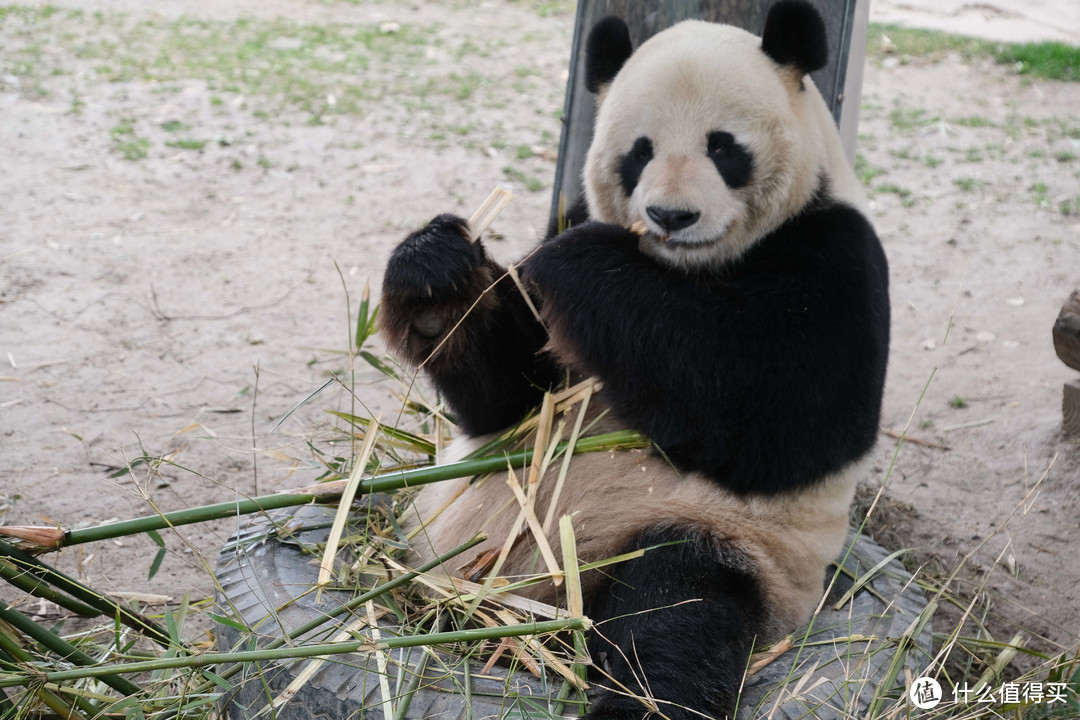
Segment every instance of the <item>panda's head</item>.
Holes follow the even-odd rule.
[[[614,17],[600,21],[590,34],[586,49],[586,80],[599,105],[594,136],[585,164],[585,184],[590,213],[595,219],[628,227],[643,221],[649,230],[641,241],[642,250],[663,263],[685,269],[723,264],[738,256],[805,206],[825,179],[839,143],[833,121],[817,91],[805,75],[826,65],[827,45],[823,20],[809,4],[796,0],[781,0],[770,9],[762,38],[731,26],[695,21],[682,22],[654,36],[633,52],[626,24]]]

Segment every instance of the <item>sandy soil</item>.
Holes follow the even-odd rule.
[[[368,281],[376,293],[385,256],[400,237],[443,209],[467,214],[500,182],[516,189],[516,202],[498,218],[492,252],[510,261],[532,244],[547,216],[573,15],[559,3],[304,3],[299,0],[223,3],[213,16],[196,0],[144,4],[125,0],[66,0],[60,12],[0,10],[0,195],[0,523],[78,526],[294,487],[320,475],[319,449],[346,441],[324,409],[352,407],[350,396],[334,386],[272,428],[331,375],[355,373],[358,400],[388,419],[397,406],[372,369],[349,360],[350,318]],[[1063,301],[1080,282],[1080,87],[1017,77],[1010,69],[953,58],[873,59],[865,77],[858,153],[892,269],[893,349],[874,486],[885,482],[903,428],[928,445],[905,444],[887,478],[886,505],[875,531],[935,574],[952,571],[969,554],[957,584],[966,601],[981,587],[976,611],[1004,641],[1021,627],[1052,652],[1077,647],[1080,567],[1072,542],[1080,524],[1080,442],[1061,433],[1061,385],[1075,375],[1054,356],[1049,331]],[[167,538],[170,553],[157,577],[146,581],[154,546],[144,537],[66,549],[57,562],[99,588],[204,597],[213,589],[205,571],[231,526],[183,527]],[[218,50],[240,47],[246,60],[210,59]],[[193,47],[202,65],[184,64]]]

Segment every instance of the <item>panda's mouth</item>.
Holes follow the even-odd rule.
[[[690,230],[681,231],[671,234],[660,232],[643,221],[638,221],[633,224],[630,229],[638,234],[644,241],[649,242],[663,248],[692,250],[707,248],[721,241],[726,235],[731,223],[727,223],[717,232],[706,235]]]

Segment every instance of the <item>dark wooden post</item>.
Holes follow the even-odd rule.
[[[1059,358],[1068,366],[1076,370],[1080,370],[1080,289],[1073,292],[1063,306],[1054,324],[1052,333],[1055,350]],[[1065,383],[1063,391],[1063,429],[1068,433],[1080,436],[1080,378]]]
[[[591,137],[595,112],[594,102],[584,83],[584,42],[596,21],[606,16],[613,15],[623,18],[629,26],[633,43],[636,48],[650,36],[684,19],[699,19],[736,25],[760,35],[771,0],[579,0],[571,54],[570,70],[564,108],[564,119],[554,186],[551,218],[557,217],[561,196],[570,204],[582,193],[581,175],[585,156]],[[812,76],[841,129],[848,155],[853,161],[862,73],[865,51],[869,0],[811,0],[825,20],[830,42],[829,64]]]

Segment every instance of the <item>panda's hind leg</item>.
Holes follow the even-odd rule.
[[[626,548],[626,552],[649,548],[642,556],[616,565],[609,586],[594,599],[587,612],[596,623],[589,647],[596,670],[595,683],[608,689],[592,705],[588,718],[641,718],[647,710],[647,702],[656,702],[658,712],[674,720],[734,717],[743,674],[763,617],[765,605],[753,565],[744,554],[693,528],[676,526],[647,528]]]

